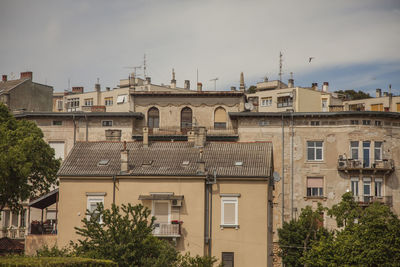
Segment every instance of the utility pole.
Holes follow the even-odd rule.
[[[281,88],[282,76],[283,72],[282,74],[282,63],[283,59],[282,58],[283,56],[281,52],[280,51],[279,60],[279,88]]]
[[[146,74],[147,67],[146,62],[146,54],[144,54],[143,69],[143,73],[144,77],[142,78],[146,79],[147,72]]]
[[[214,91],[216,91],[216,83],[218,79],[218,77],[215,78],[210,80],[210,81],[214,81]]]

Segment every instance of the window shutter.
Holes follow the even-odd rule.
[[[235,224],[235,203],[224,203],[224,224]]]
[[[154,206],[154,216],[156,217],[156,221],[160,223],[168,223],[168,212],[169,204],[164,202],[156,202]]]
[[[307,178],[307,187],[310,188],[322,188],[323,186],[323,178]]]
[[[215,122],[226,122],[226,111],[222,108],[217,108],[215,111]]]

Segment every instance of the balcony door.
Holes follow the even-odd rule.
[[[181,114],[181,131],[184,135],[185,134],[192,129],[192,109],[188,107],[186,107],[182,109]]]
[[[159,110],[155,107],[153,107],[149,109],[148,114],[148,124],[149,132],[152,133],[154,128],[159,128]]]
[[[363,190],[364,202],[366,202],[366,203],[370,202],[371,194],[371,178],[363,178]]]
[[[369,168],[370,166],[370,141],[364,141],[363,144],[363,164],[364,168]]]

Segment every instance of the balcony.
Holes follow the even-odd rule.
[[[152,233],[154,236],[159,237],[169,237],[176,238],[181,236],[181,224],[179,223],[175,224],[163,223],[154,223],[155,228],[154,229]]]
[[[393,205],[393,200],[392,196],[354,196],[354,200],[361,206],[367,206],[375,202],[378,202],[386,205],[390,207]]]
[[[0,232],[0,238],[7,237],[11,239],[24,239],[26,234],[26,230],[25,228],[17,227],[4,227]]]
[[[391,159],[385,159],[377,161],[373,161],[368,165],[364,162],[360,160],[346,159],[342,156],[339,156],[338,163],[338,169],[339,171],[343,171],[347,173],[350,172],[356,172],[365,173],[369,172],[376,173],[383,173],[388,174],[394,171],[394,161]]]

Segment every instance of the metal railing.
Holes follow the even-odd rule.
[[[149,128],[149,135],[155,136],[174,135],[188,135],[188,132],[194,130],[194,128],[188,127],[183,128],[179,127],[171,126],[166,127],[154,128]],[[216,135],[220,136],[231,135],[236,135],[238,134],[238,130],[232,127],[216,127],[213,126],[209,127],[205,127],[207,131],[207,135]],[[143,128],[134,128],[133,131],[133,135],[142,135],[143,133]]]
[[[24,239],[26,234],[26,229],[24,228],[17,228],[11,227],[9,228],[3,228],[0,232],[0,238],[7,237],[11,239]]]
[[[161,237],[180,237],[181,233],[181,225],[179,224],[158,223],[157,223],[154,224],[155,227],[152,233],[154,236]]]
[[[338,163],[338,169],[341,170],[350,170],[352,169],[357,170],[363,169],[384,170],[393,170],[394,168],[394,163],[393,159],[386,159],[373,161],[368,164],[367,163],[362,161],[362,160],[349,159],[345,159],[341,156],[339,156]]]
[[[355,201],[362,205],[368,205],[374,202],[379,202],[383,204],[385,204],[389,206],[392,206],[393,202],[393,197],[391,196],[355,196],[353,197]]]

